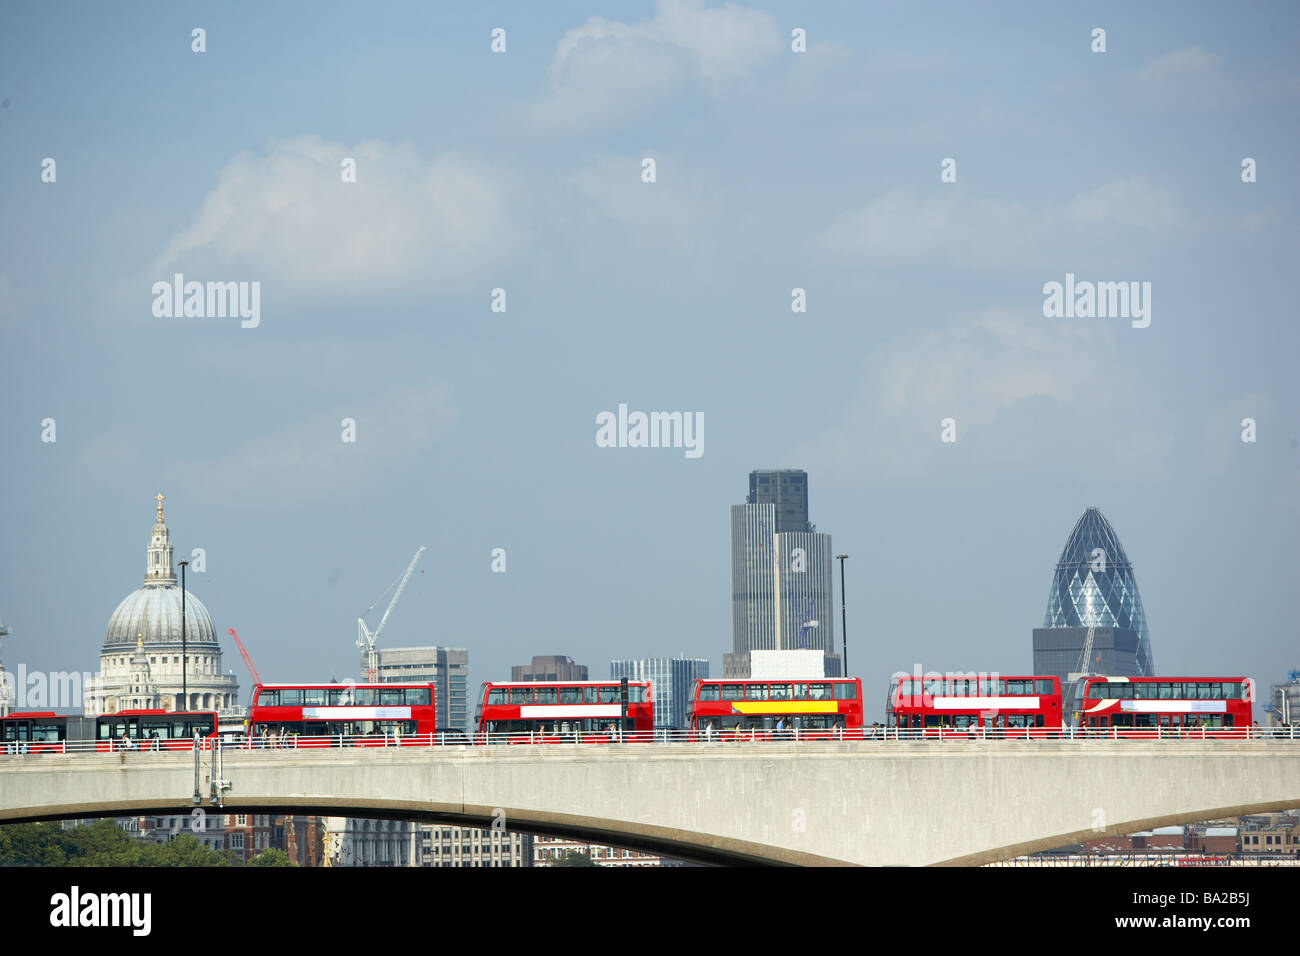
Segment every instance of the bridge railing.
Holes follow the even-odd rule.
[[[250,736],[232,733],[198,740],[198,748],[205,751],[219,745],[224,750],[272,751],[359,748],[544,745],[557,744],[584,745],[648,743],[667,744],[722,745],[740,743],[850,742],[869,745],[900,741],[1032,741],[1036,740],[1119,741],[1283,740],[1300,741],[1300,727],[1193,728],[976,728],[972,729],[872,727],[828,729],[728,729],[629,731],[584,731],[552,730],[518,733],[449,733],[304,736],[290,734]],[[190,740],[116,740],[14,741],[0,742],[0,756],[97,753],[146,754],[180,751],[191,752],[196,745]]]

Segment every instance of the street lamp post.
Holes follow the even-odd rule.
[[[188,659],[186,635],[186,601],[185,574],[188,561],[183,559],[179,564],[181,571],[182,603],[182,664],[183,690],[181,711],[189,711],[187,683],[187,663]]]
[[[843,676],[847,677],[849,673],[847,663],[847,634],[846,611],[845,580],[845,567],[844,562],[849,556],[843,553],[836,556],[840,563],[841,569],[842,626],[843,650]]]

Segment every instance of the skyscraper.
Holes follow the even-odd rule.
[[[1059,677],[1067,700],[1063,708],[1065,715],[1073,716],[1073,686],[1068,686],[1072,675],[1092,673],[1120,676],[1138,676],[1154,674],[1153,658],[1144,612],[1132,566],[1112,526],[1097,508],[1089,507],[1077,521],[1067,539],[1053,576],[1043,627],[1033,630],[1033,665],[1035,674],[1053,674]]]
[[[655,657],[642,659],[610,660],[610,675],[611,679],[647,680],[651,682],[653,695],[655,729],[686,729],[688,725],[688,713],[693,697],[695,679],[706,679],[709,675],[708,659]]]
[[[749,673],[750,650],[823,649],[827,675],[839,675],[840,659],[835,653],[831,535],[819,533],[808,519],[808,491],[806,471],[752,471],[746,503],[731,506],[733,652],[724,655],[724,677],[746,677]]]

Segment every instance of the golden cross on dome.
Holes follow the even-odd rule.
[[[159,520],[162,520],[163,510],[162,502],[165,497],[161,492],[154,496],[156,501],[158,502],[157,507],[157,515]]]

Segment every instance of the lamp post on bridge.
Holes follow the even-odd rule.
[[[846,611],[845,578],[845,561],[849,556],[843,552],[835,557],[840,561],[841,569],[842,626],[843,650],[843,676],[848,678],[849,674],[847,663],[847,634]]]
[[[186,597],[185,574],[188,561],[183,559],[179,564],[181,571],[182,609],[182,668],[183,690],[181,711],[189,711],[187,683],[187,665],[188,661],[186,633]]]

